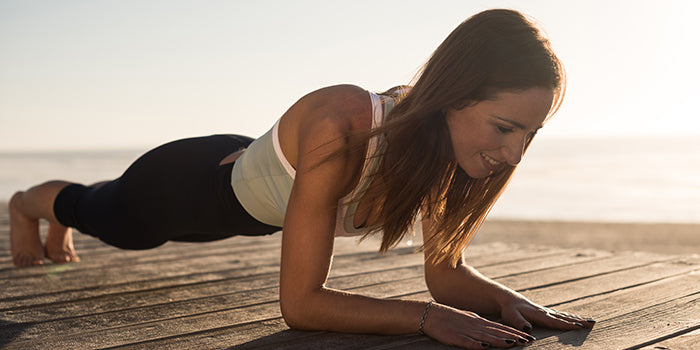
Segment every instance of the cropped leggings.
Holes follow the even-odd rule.
[[[90,187],[79,184],[70,184],[59,193],[54,203],[54,212],[58,220],[62,224],[98,238],[111,245],[126,249],[147,249],[159,246],[168,241],[204,242],[222,239],[237,235],[267,235],[281,229],[261,223],[247,213],[236,198],[231,186],[230,179],[233,163],[219,166],[219,162],[230,153],[248,146],[254,139],[237,135],[214,135],[175,141],[151,150],[133,163],[122,176],[99,187]]]

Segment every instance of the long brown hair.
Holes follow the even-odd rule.
[[[466,248],[510,179],[515,167],[511,166],[486,178],[471,178],[455,162],[443,111],[450,107],[459,109],[491,98],[500,91],[520,91],[534,87],[543,87],[554,91],[556,97],[549,115],[558,109],[565,91],[565,76],[563,67],[540,30],[520,13],[512,10],[488,10],[472,16],[456,28],[435,51],[423,68],[412,89],[396,96],[399,102],[387,117],[384,125],[367,133],[364,142],[377,135],[384,135],[386,144],[381,157],[381,165],[374,177],[376,184],[365,195],[381,203],[380,222],[369,228],[368,234],[384,232],[380,249],[383,253],[398,243],[412,227],[419,212],[432,218],[435,225],[431,229],[435,234],[423,245],[433,254],[428,258],[437,263],[447,259],[453,266],[457,264]],[[396,89],[385,94],[396,95]]]

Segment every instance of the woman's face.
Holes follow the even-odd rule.
[[[451,108],[446,111],[446,119],[456,160],[462,169],[470,176],[474,178],[483,178],[501,170],[507,165],[517,165],[522,158],[526,142],[533,136],[542,125],[551,107],[553,99],[553,92],[549,89],[536,87],[517,92],[505,92],[497,93],[493,99],[482,101],[467,107],[458,110]]]

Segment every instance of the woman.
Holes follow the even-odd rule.
[[[563,68],[540,32],[519,13],[509,10],[489,10],[473,16],[455,29],[433,54],[413,87],[397,87],[377,96],[355,86],[333,86],[309,93],[292,106],[267,134],[256,140],[234,135],[221,135],[176,141],[153,150],[139,159],[118,179],[88,187],[55,180],[15,194],[10,203],[12,250],[16,266],[38,265],[45,256],[57,263],[79,260],[72,247],[71,226],[120,248],[143,249],[155,247],[167,241],[209,241],[237,235],[264,235],[283,229],[279,303],[285,320],[292,328],[364,333],[406,334],[418,331],[447,344],[468,348],[507,347],[533,341],[528,333],[534,324],[562,329],[590,328],[594,321],[538,306],[519,294],[483,276],[462,262],[461,255],[504,187],[536,132],[561,103],[565,82]],[[382,252],[396,244],[416,224],[423,224],[426,281],[435,301],[381,300],[325,288],[335,236],[382,233]],[[45,246],[39,240],[38,221],[41,217],[51,222]],[[478,314],[499,314],[508,326],[481,318]]]

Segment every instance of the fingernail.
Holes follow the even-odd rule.
[[[535,341],[536,339],[536,338],[530,335],[527,335],[526,338],[530,341]]]
[[[490,345],[491,344],[485,343],[481,343],[481,346],[485,348],[488,348]]]
[[[583,324],[579,323],[575,323],[576,326],[580,327],[584,327]]]
[[[510,339],[506,339],[505,342],[509,344],[513,344],[517,341]]]
[[[527,325],[523,327],[523,331],[529,333],[532,329],[532,327],[528,325]]]
[[[523,338],[519,338],[518,341],[521,343],[525,343],[529,342],[527,340]]]
[[[596,320],[591,318],[588,318],[586,321],[586,322],[591,323],[596,323]]]

